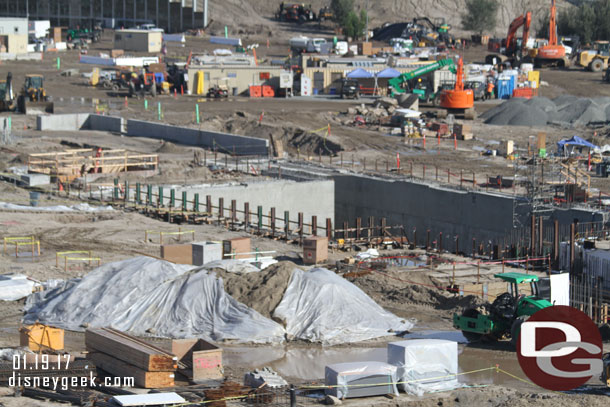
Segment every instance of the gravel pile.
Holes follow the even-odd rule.
[[[590,124],[597,124],[610,122],[610,97],[588,98],[583,98],[570,95],[563,95],[551,100],[544,97],[539,97],[530,99],[516,98],[511,99],[484,113],[481,117],[486,124],[499,125],[532,126],[544,126],[548,124],[556,124],[566,126],[586,126]]]

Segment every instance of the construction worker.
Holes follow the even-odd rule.
[[[495,86],[492,79],[490,78],[488,81],[486,89],[485,96],[486,99],[490,99],[494,98],[494,90]]]

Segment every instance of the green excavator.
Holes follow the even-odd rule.
[[[465,309],[461,315],[453,314],[453,327],[462,330],[465,337],[471,342],[482,340],[497,340],[510,336],[512,344],[516,346],[521,324],[537,311],[552,306],[552,303],[545,299],[539,297],[538,282],[539,278],[535,275],[513,272],[494,274],[493,276],[509,283],[509,291],[498,296],[492,304],[482,307]],[[519,289],[519,285],[530,283],[531,295],[522,294]]]
[[[439,100],[436,96],[437,91],[429,80],[422,80],[422,76],[444,68],[448,67],[451,72],[456,73],[455,62],[451,59],[443,59],[431,64],[425,65],[412,71],[404,73],[397,77],[389,80],[388,83],[392,90],[392,96],[404,93],[408,91],[419,96],[420,100],[426,103],[435,102],[435,106]]]

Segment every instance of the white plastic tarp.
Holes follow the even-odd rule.
[[[229,296],[224,290],[223,282],[214,273],[184,265],[178,265],[146,257],[136,258],[107,264],[98,268],[79,281],[72,282],[35,298],[26,305],[25,323],[39,322],[70,330],[83,330],[83,326],[94,327],[111,327],[138,335],[150,335],[177,338],[199,337],[212,341],[233,340],[238,342],[277,343],[284,340],[283,327]]]
[[[36,207],[0,202],[0,209],[13,210],[27,211],[46,212],[92,212],[113,211],[114,209],[110,206],[101,206],[97,207],[88,205],[87,203],[83,203],[75,205],[68,206],[62,205],[43,207],[38,206]]]
[[[408,330],[414,327],[412,323],[401,319],[381,307],[359,288],[333,272],[323,268],[315,268],[310,271],[294,270],[283,298],[275,310],[273,316],[285,322],[287,337],[326,344],[351,343],[381,337]]]
[[[426,392],[451,390],[460,386],[456,376],[458,372],[458,342],[435,339],[415,339],[389,343],[387,349],[388,363],[398,367],[397,374],[400,389],[411,394],[421,395]]]
[[[399,395],[396,384],[397,380],[397,367],[383,362],[365,361],[367,362],[358,362],[342,363],[326,366],[325,371],[325,385],[330,387],[326,389],[326,394],[334,396],[341,399],[345,398],[370,396],[392,394]]]
[[[33,289],[36,284],[35,282],[28,279],[27,276],[20,274],[11,274],[7,275],[0,275],[0,301],[14,301],[26,297],[31,294]]]

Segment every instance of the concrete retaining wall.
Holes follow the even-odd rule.
[[[262,139],[216,132],[206,131],[157,123],[153,123],[136,120],[127,120],[127,135],[135,137],[147,137],[165,140],[185,145],[197,146],[215,149],[221,152],[227,152],[239,155],[268,155],[268,140]]]
[[[104,131],[119,133],[123,132],[124,128],[124,119],[120,117],[100,115],[96,114],[90,114],[89,119],[87,123],[87,128],[91,130]]]
[[[355,176],[336,176],[335,181],[335,221],[337,226],[346,221],[353,227],[358,216],[365,226],[369,216],[374,216],[377,223],[381,217],[387,218],[387,225],[404,225],[410,239],[413,235],[413,228],[417,229],[418,245],[425,245],[427,229],[431,231],[431,240],[436,240],[441,231],[444,235],[443,247],[453,250],[455,246],[454,237],[459,235],[459,249],[465,253],[470,253],[472,249],[472,238],[476,239],[477,243],[490,241],[501,244],[499,240],[508,235],[513,227],[513,197],[489,193],[461,191],[430,186],[404,181],[397,181]],[[600,213],[573,209],[567,210],[557,209],[551,214],[551,219],[558,219],[561,224],[569,223],[576,219],[582,222],[601,221],[604,216]],[[522,224],[527,225],[526,214],[521,213]],[[525,207],[520,208],[525,211]]]
[[[37,116],[37,130],[42,131],[76,131],[81,129],[87,122],[89,117],[89,113],[77,113],[75,114],[65,114],[43,115]]]
[[[251,212],[256,213],[258,205],[263,206],[263,213],[267,216],[272,207],[276,207],[276,217],[283,219],[284,211],[290,211],[290,219],[297,222],[298,212],[303,212],[305,223],[310,223],[312,215],[318,216],[318,225],[323,227],[326,218],[335,219],[335,189],[333,180],[299,182],[283,180],[279,181],[259,182],[244,184],[213,186],[173,187],[176,191],[176,198],[182,198],[182,191],[187,191],[187,199],[192,202],[195,193],[199,193],[199,198],[201,210],[205,209],[206,195],[211,195],[213,206],[218,206],[218,198],[224,198],[224,208],[230,208],[231,200],[236,199],[237,210],[243,210],[245,202],[249,202]],[[169,191],[172,187],[165,187],[164,202],[169,203]],[[243,215],[238,214],[238,219],[243,220]],[[278,222],[278,228],[283,227],[283,223]],[[226,210],[224,216],[229,216]]]
[[[120,133],[124,128],[122,117],[108,116],[85,113],[77,113],[73,114],[38,115],[37,119],[37,130],[56,131],[76,131],[85,129],[92,130],[114,132]]]

